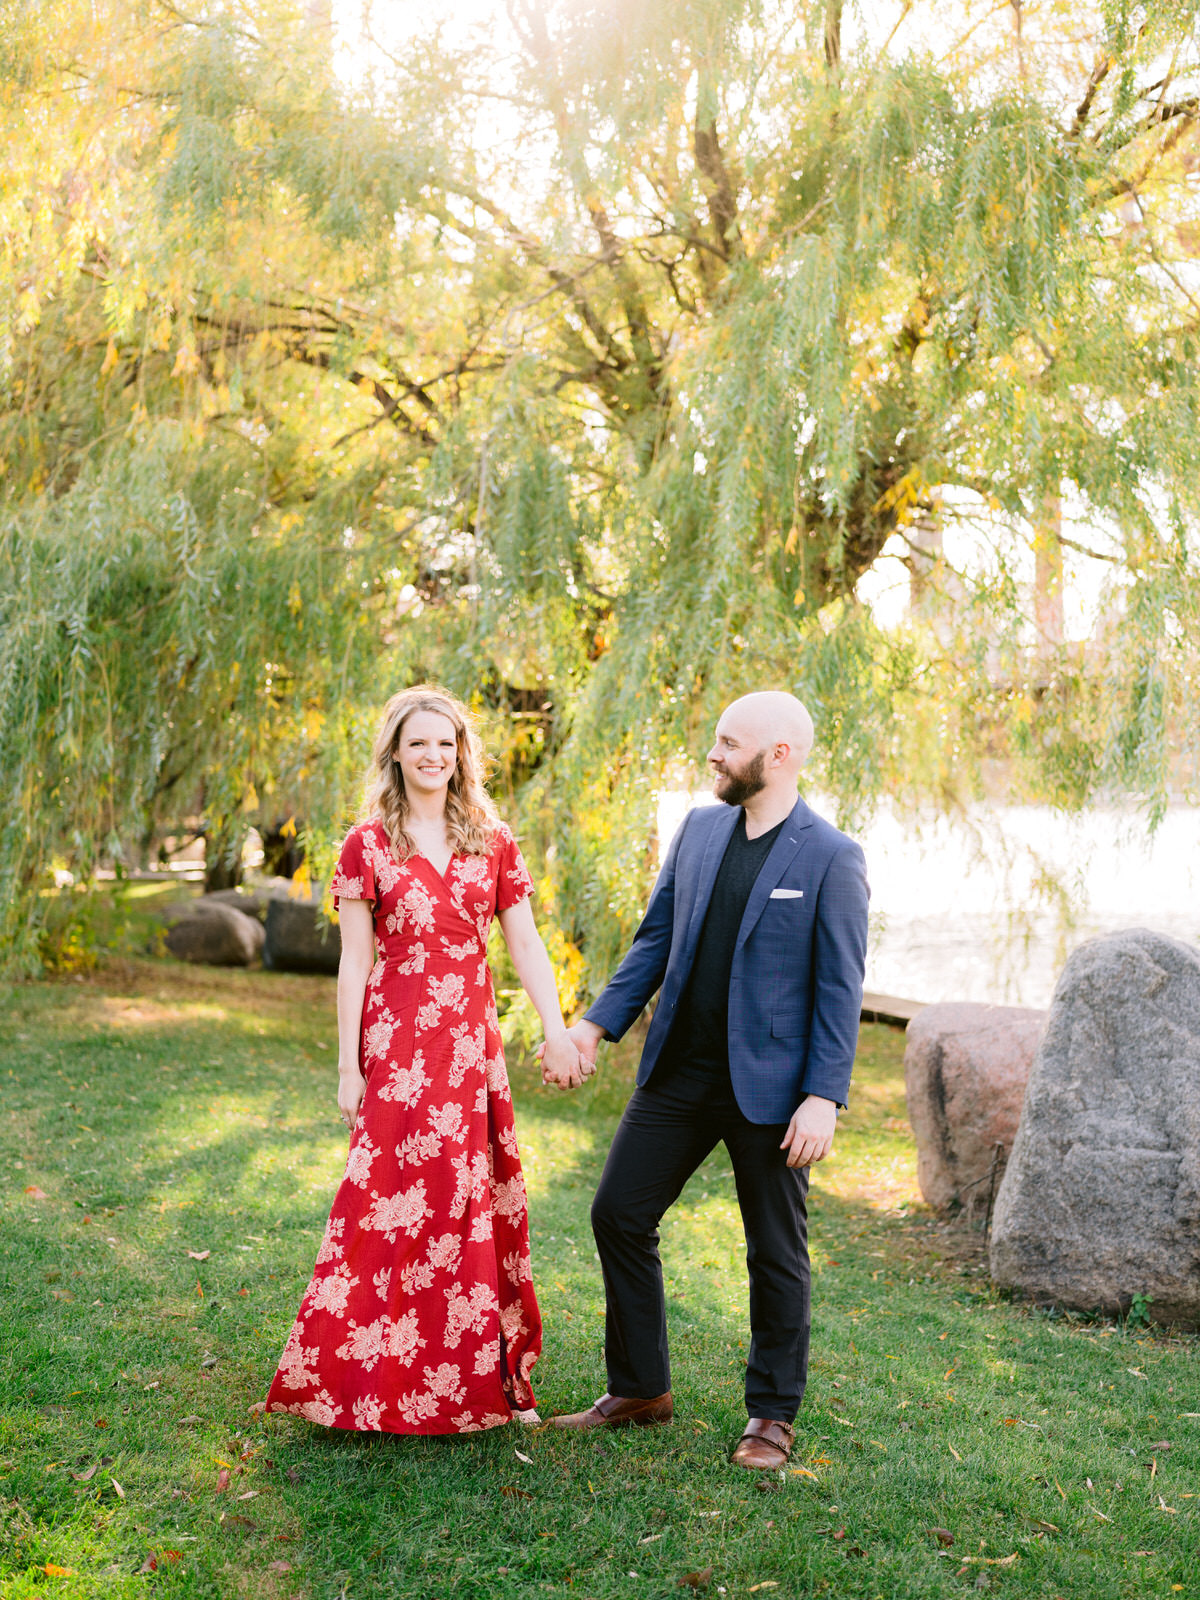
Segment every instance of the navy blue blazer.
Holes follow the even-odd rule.
[[[730,978],[728,1044],[733,1093],[749,1122],[785,1124],[809,1093],[846,1104],[860,1021],[869,893],[862,849],[799,800],[785,821],[753,887],[739,930]],[[644,1086],[658,1065],[690,972],[720,863],[741,809],[719,803],[690,810],[673,839],[629,952],[586,1016],[614,1039],[621,1038],[661,985],[661,994],[644,1046],[636,1082]]]

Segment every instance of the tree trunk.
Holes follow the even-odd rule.
[[[1060,540],[1061,524],[1061,498],[1057,492],[1050,491],[1044,496],[1042,522],[1034,537],[1035,570],[1034,591],[1034,616],[1039,650],[1049,650],[1062,644],[1064,635],[1063,558]]]
[[[211,893],[238,887],[242,880],[242,833],[224,832],[220,834],[205,834],[205,893]]]

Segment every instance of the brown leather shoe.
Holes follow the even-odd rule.
[[[555,1416],[550,1419],[552,1427],[575,1428],[645,1426],[669,1423],[673,1416],[672,1397],[670,1391],[652,1398],[624,1398],[605,1393],[590,1408],[582,1412]]]
[[[745,1431],[732,1453],[731,1463],[753,1470],[776,1470],[783,1467],[787,1461],[793,1444],[794,1433],[791,1424],[772,1419],[750,1418]]]

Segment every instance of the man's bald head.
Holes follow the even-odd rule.
[[[793,695],[780,691],[763,691],[741,697],[723,711],[717,725],[715,739],[707,760],[714,773],[714,795],[728,804],[769,809],[788,798],[794,803],[797,776],[811,750],[814,733],[812,720],[804,706]]]
[[[746,695],[731,703],[722,714],[718,728],[727,722],[741,730],[754,740],[756,748],[770,750],[781,744],[788,745],[788,755],[781,764],[797,774],[809,756],[814,740],[814,728],[811,716],[801,702],[792,694],[782,691],[761,691]]]

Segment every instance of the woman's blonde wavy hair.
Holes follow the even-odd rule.
[[[431,712],[446,717],[455,726],[457,766],[448,787],[445,815],[449,842],[455,854],[488,855],[492,847],[498,820],[494,805],[484,786],[486,759],[476,727],[466,707],[447,691],[435,685],[420,684],[395,694],[387,703],[374,746],[372,765],[368,774],[364,818],[381,820],[396,857],[401,861],[418,852],[407,830],[408,800],[396,753],[406,719],[417,712]]]

